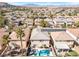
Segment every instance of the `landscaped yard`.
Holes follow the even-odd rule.
[[[67,56],[79,56],[79,54],[75,51],[72,50],[68,52],[64,55]]]

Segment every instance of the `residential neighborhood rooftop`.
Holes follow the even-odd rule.
[[[57,4],[55,3],[57,6],[55,6],[53,7],[52,3],[48,3],[40,4],[43,2],[37,3],[39,2],[34,2],[34,5],[33,3],[32,5],[33,2],[32,1],[29,5],[30,2],[23,2],[22,7],[20,4],[22,4],[18,2],[17,4],[19,4],[18,7],[15,2],[13,5],[12,5],[7,2],[1,2],[0,5],[0,13],[1,11],[0,16],[0,56],[13,56],[11,57],[16,56],[58,56],[56,57],[61,56],[62,57],[68,56],[79,56],[79,54],[77,54],[79,51],[79,7],[75,7],[71,6],[72,4],[72,2],[70,6],[68,6],[69,4],[69,2],[67,6],[66,4],[67,7],[65,7],[64,2],[59,4],[62,4],[63,4],[63,6],[61,5],[59,6],[57,5],[59,2]],[[75,53],[70,53],[74,51]],[[74,54],[76,53],[76,55]]]
[[[56,32],[51,32],[51,37],[55,40],[74,40],[69,34],[64,31],[60,32],[60,31]]]
[[[79,37],[79,28],[71,28],[66,30],[68,30],[68,31],[74,35],[74,36]]]
[[[41,29],[40,28],[36,28],[34,29],[33,29],[30,40],[50,40],[49,34],[46,32],[41,32]]]

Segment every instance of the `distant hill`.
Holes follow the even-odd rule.
[[[10,4],[4,2],[0,2],[0,8],[5,7],[5,8],[12,7],[16,7],[14,5],[10,5]]]
[[[79,7],[79,5],[52,5],[54,4],[48,5],[41,5],[33,3],[27,3],[23,5],[15,5],[9,4],[5,2],[0,2],[0,8],[3,7],[7,7],[5,8],[10,7],[56,7],[57,8],[62,7],[66,8],[64,7],[70,7],[68,8],[73,7],[74,8],[75,7]]]
[[[31,4],[25,4],[25,6],[40,6],[37,4],[33,4],[29,3]]]

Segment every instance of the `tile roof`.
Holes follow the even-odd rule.
[[[23,45],[25,48],[28,40],[29,40],[30,32],[31,30],[29,28],[25,28],[27,29],[24,29],[25,36],[23,37],[22,38],[23,42],[22,40],[23,43]],[[11,40],[10,38],[11,42],[18,43],[16,44],[21,45],[21,43],[19,39],[18,37],[17,39],[17,33],[13,31],[10,35],[9,38],[10,36]]]
[[[67,29],[68,31],[74,35],[74,36],[79,37],[79,28],[70,28],[72,29]]]
[[[14,43],[21,47],[21,41],[10,41],[10,43]],[[26,48],[26,43],[27,42],[23,41],[22,40],[23,48]]]
[[[36,28],[34,29],[33,29],[30,40],[50,40],[49,34],[46,32],[41,32],[41,29],[37,28]]]
[[[4,34],[6,34],[5,30],[6,29],[2,28],[0,30],[0,40],[2,38]]]
[[[59,31],[61,32],[57,31],[59,32],[51,32],[51,35],[52,39],[57,40],[74,40],[71,36],[64,31]]]
[[[8,36],[12,39],[9,40],[18,40],[17,35],[18,34],[14,31]]]

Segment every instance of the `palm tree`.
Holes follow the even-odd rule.
[[[2,46],[6,46],[8,43],[8,47],[9,46],[8,42],[9,43],[8,37],[9,39],[9,35],[4,35],[3,38],[2,42]]]
[[[29,18],[33,19],[33,26],[35,26],[35,17],[33,15]]]
[[[21,28],[18,28],[17,31],[18,37],[20,38],[21,44],[22,55],[23,57],[23,46],[22,41],[22,37],[24,34]]]
[[[0,26],[1,28],[4,27],[5,23],[4,25],[4,20],[3,16],[0,16]]]
[[[74,40],[72,47],[74,48],[76,44],[76,42]]]
[[[48,15],[50,19],[51,18],[52,19],[54,15],[53,15],[50,11]]]

